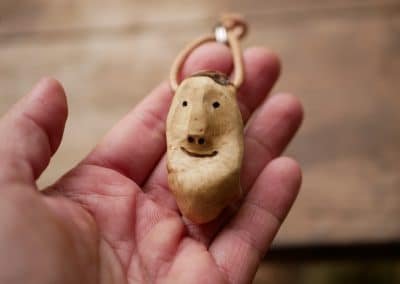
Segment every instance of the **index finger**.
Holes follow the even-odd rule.
[[[82,162],[85,164],[93,164],[113,169],[134,180],[137,184],[141,185],[146,179],[162,156],[165,151],[165,121],[169,106],[172,99],[172,92],[168,84],[164,82],[147,97],[132,111],[117,124]],[[227,47],[223,45],[215,43],[210,43],[202,46],[195,50],[190,56],[182,68],[183,75],[186,76],[200,70],[209,69],[215,70],[229,74],[232,68],[232,62],[230,53]]]

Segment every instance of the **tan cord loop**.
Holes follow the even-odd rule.
[[[226,14],[221,16],[219,23],[227,29],[228,31],[231,30],[236,34],[236,36],[239,40],[243,38],[247,33],[247,29],[248,27],[243,17],[237,14]]]
[[[227,42],[231,48],[234,66],[234,74],[233,85],[238,89],[244,81],[244,76],[242,52],[239,41],[247,33],[247,25],[243,18],[237,15],[226,15],[221,17],[220,22],[220,26],[222,26],[226,29],[227,37]],[[178,87],[179,76],[183,64],[194,49],[207,42],[216,41],[215,35],[208,35],[199,38],[192,42],[180,52],[173,63],[170,73],[170,82],[172,90],[175,92]]]
[[[181,68],[184,62],[193,50],[199,46],[207,42],[215,41],[215,37],[211,35],[207,35],[197,39],[189,44],[189,45],[180,52],[174,61],[170,72],[170,83],[173,90],[175,92],[178,87],[179,73],[180,75]]]
[[[236,89],[239,89],[242,84],[244,80],[244,73],[242,52],[239,41],[238,37],[235,35],[233,30],[231,31],[228,30],[228,41],[232,51],[234,67],[234,75],[233,82],[232,82]]]

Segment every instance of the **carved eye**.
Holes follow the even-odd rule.
[[[182,106],[185,107],[188,105],[187,101],[183,101]]]
[[[217,101],[212,104],[214,108],[218,108],[220,105],[221,104]]]

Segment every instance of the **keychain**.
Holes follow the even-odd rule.
[[[245,34],[247,30],[246,24],[241,17],[230,15],[222,17],[219,24],[215,29],[214,35],[208,35],[200,38],[187,46],[178,56],[174,62],[170,74],[170,83],[174,93],[174,97],[170,107],[167,119],[166,135],[167,141],[167,159],[168,181],[170,189],[175,197],[179,208],[183,216],[198,224],[206,223],[216,218],[227,206],[241,198],[242,192],[240,185],[240,173],[243,156],[243,122],[236,96],[238,90],[244,79],[242,52],[240,46],[239,41]],[[229,46],[232,53],[234,65],[234,76],[232,81],[224,74],[214,71],[201,71],[186,78],[178,84],[178,78],[182,65],[192,51],[204,43],[213,41],[220,42]]]

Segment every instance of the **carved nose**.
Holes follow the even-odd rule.
[[[207,126],[207,113],[205,113],[203,109],[202,104],[193,104],[187,126],[187,131],[186,133],[187,137],[187,141],[192,144],[202,145],[206,143],[205,139]]]
[[[200,136],[189,135],[187,139],[189,143],[193,143],[201,145],[205,144],[206,141],[205,141],[204,137]]]

